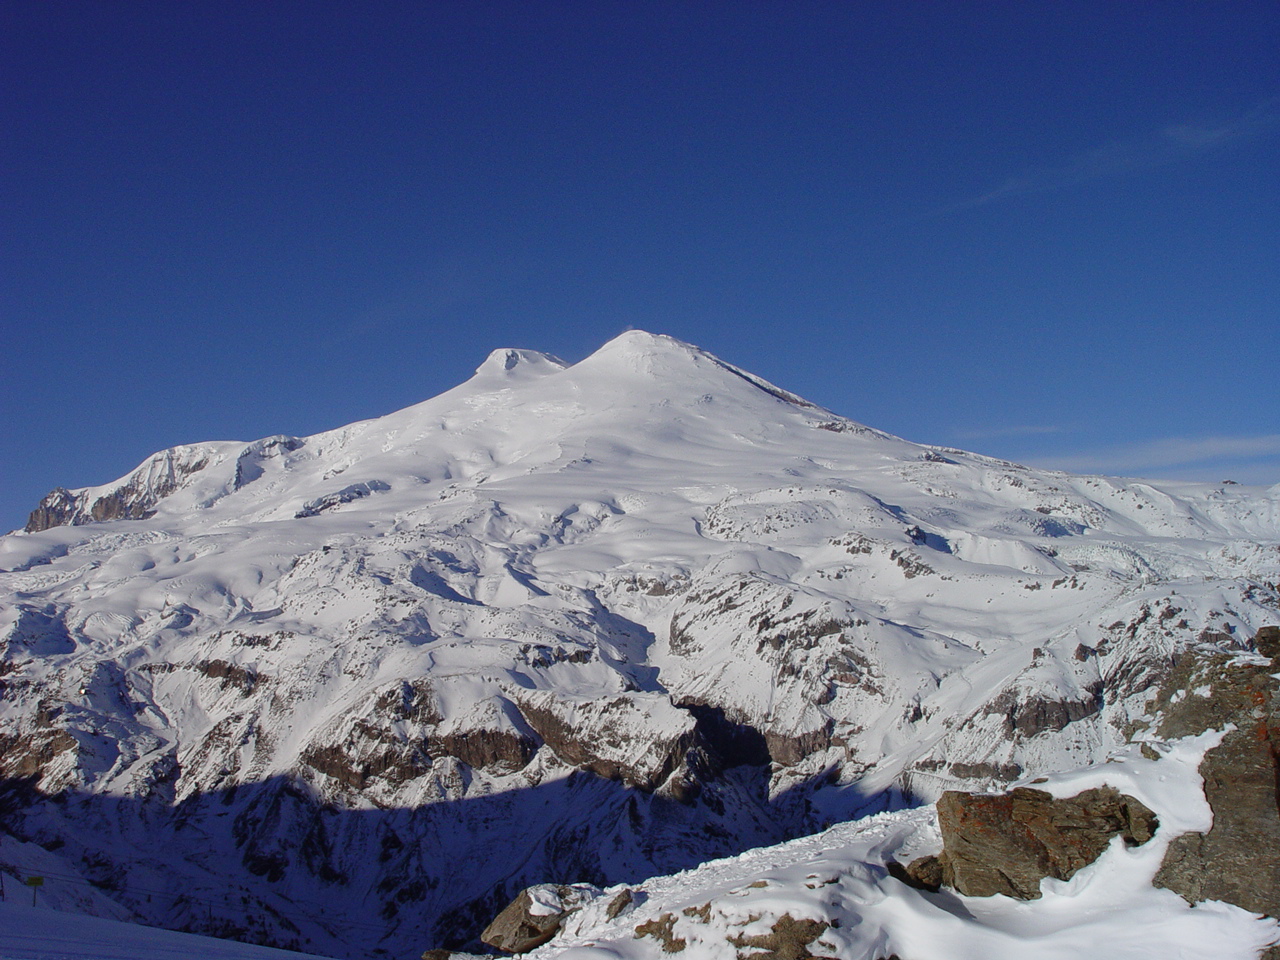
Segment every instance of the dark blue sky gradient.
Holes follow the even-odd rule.
[[[0,277],[0,528],[16,527],[48,488],[106,483],[155,450],[181,442],[311,433],[400,408],[460,383],[494,347],[534,347],[576,361],[630,325],[683,338],[848,416],[910,438],[1079,470],[1268,483],[1280,482],[1280,6],[1272,2],[752,3],[44,2],[13,0],[0,21],[3,273]]]

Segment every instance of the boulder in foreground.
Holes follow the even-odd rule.
[[[1115,836],[1121,836],[1128,845],[1140,845],[1150,839],[1158,824],[1154,813],[1139,801],[1108,786],[1087,790],[1072,798],[1059,799],[1044,791],[1022,787],[1002,795],[978,795],[948,790],[936,804],[945,851],[937,858],[920,858],[907,868],[908,875],[940,881],[968,896],[1005,895],[1023,900],[1040,898],[1040,881],[1047,877],[1065,880],[1098,858]]]
[[[528,952],[552,939],[559,930],[563,920],[599,891],[587,884],[549,884],[536,885],[525,889],[491,922],[481,935],[482,942],[507,952],[517,954]]]

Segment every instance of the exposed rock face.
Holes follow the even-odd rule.
[[[1160,737],[1173,738],[1231,726],[1218,747],[1208,751],[1200,767],[1206,797],[1213,811],[1213,826],[1206,834],[1192,833],[1174,839],[1154,883],[1177,892],[1191,902],[1219,899],[1258,913],[1280,917],[1280,682],[1274,676],[1280,669],[1280,627],[1266,627],[1255,636],[1255,648],[1276,658],[1267,666],[1217,654],[1186,658],[1176,666],[1153,706],[1160,711],[1155,728]],[[1280,958],[1280,947],[1272,947],[1266,958]]]
[[[176,446],[153,454],[129,474],[110,484],[73,490],[58,487],[45,496],[30,515],[24,531],[31,533],[66,525],[76,526],[114,520],[144,520],[155,515],[158,503],[207,474],[210,469],[235,456],[234,474],[229,486],[220,493],[238,491],[263,475],[267,461],[280,460],[304,447],[305,441],[296,437],[273,436],[244,445],[231,442],[216,442]],[[312,516],[321,511],[387,489],[387,485],[379,481],[369,481],[352,485],[320,502],[309,503],[297,517]],[[218,497],[214,496],[199,505],[206,506]]]
[[[109,489],[100,488],[72,491],[59,487],[47,494],[30,515],[25,530],[30,533],[68,524],[77,525],[100,521],[145,519],[153,515],[155,504],[181,487],[187,479],[210,464],[209,454],[196,445],[177,447],[155,454],[134,471]]]
[[[820,945],[821,953],[815,953],[811,950],[831,925],[827,922],[804,918],[799,919],[784,913],[773,924],[768,933],[748,935],[743,932],[731,934],[727,938],[741,960],[810,960],[829,955],[831,947]],[[674,931],[680,918],[672,913],[665,913],[634,927],[634,937],[639,938],[649,937],[657,941],[665,954],[680,953],[688,948],[688,940]],[[681,912],[683,917],[697,923],[708,923],[714,910],[710,902],[698,907],[687,907]]]
[[[1030,738],[1047,731],[1057,732],[1063,729],[1069,724],[1099,713],[1102,708],[1101,696],[1091,700],[1056,700],[1039,697],[1019,698],[1011,691],[1006,691],[992,701],[986,712],[1004,716],[1006,738],[1011,738],[1015,735]]]
[[[1273,659],[1280,658],[1280,626],[1267,626],[1258,630],[1254,638],[1255,648],[1259,654]]]
[[[1157,825],[1155,815],[1142,803],[1109,787],[1091,789],[1069,799],[1056,799],[1045,791],[1019,787],[1005,795],[988,796],[949,791],[936,803],[945,849],[939,858],[942,881],[967,896],[986,896],[999,893],[1020,899],[1040,898],[1040,881],[1047,877],[1065,880],[1096,859],[1117,834],[1129,845],[1140,845],[1150,839]],[[926,864],[915,861],[907,871],[922,878],[929,872]]]
[[[676,707],[664,698],[632,693],[595,701],[577,701],[539,693],[528,695],[520,704],[520,711],[532,729],[563,761],[591,771],[604,778],[620,780],[645,790],[653,790],[671,774],[695,742],[695,719],[691,714]]]
[[[481,935],[483,942],[504,951],[517,954],[527,952],[547,942],[555,936],[565,918],[578,909],[584,901],[597,891],[587,885],[540,884],[525,889],[497,916]]]
[[[740,934],[731,937],[730,942],[739,949],[739,957],[750,957],[754,960],[811,960],[821,955],[810,952],[810,946],[826,932],[830,924],[809,919],[797,919],[785,914],[774,923],[768,934],[752,936]]]
[[[45,496],[31,513],[24,529],[28,533],[41,531],[69,523],[74,515],[78,504],[77,498],[65,488],[57,487]]]
[[[1165,679],[1150,707],[1155,735],[1170,740],[1214,730],[1226,730],[1220,745],[1208,751],[1199,768],[1214,818],[1211,830],[1173,838],[1154,884],[1176,891],[1191,903],[1218,899],[1257,913],[1280,917],[1280,679],[1280,627],[1265,627],[1254,636],[1254,649],[1273,660],[1267,664],[1217,651],[1203,650],[1181,656]],[[1148,841],[1157,826],[1155,815],[1137,800],[1104,786],[1061,801],[1042,791],[1021,787],[998,797],[948,791],[936,804],[945,848],[939,857],[923,857],[908,865],[890,864],[890,872],[909,884],[928,890],[944,883],[967,895],[982,896],[1000,893],[1024,899],[1038,898],[1040,881],[1047,875],[1064,880],[1095,859],[1116,834],[1133,846]],[[1264,960],[1280,960],[1280,945],[1266,952]]]

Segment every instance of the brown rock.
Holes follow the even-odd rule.
[[[1258,630],[1254,638],[1255,648],[1259,654],[1275,660],[1280,657],[1280,626],[1267,626]]]
[[[740,950],[739,956],[748,956],[755,960],[817,960],[817,956],[808,948],[830,928],[828,923],[809,919],[796,919],[785,913],[776,921],[768,934],[754,936],[736,935],[729,938],[730,942]],[[743,950],[751,950],[744,954]]]
[[[1005,795],[988,796],[949,791],[936,803],[945,850],[940,858],[944,883],[969,896],[986,896],[999,893],[1020,899],[1034,899],[1040,896],[1040,881],[1046,877],[1066,880],[1097,858],[1117,834],[1132,846],[1148,841],[1157,826],[1155,815],[1137,800],[1104,785],[1060,801],[1044,791],[1020,787]]]
[[[559,930],[565,918],[576,911],[594,888],[556,884],[541,884],[523,890],[489,925],[481,935],[481,940],[486,944],[511,953],[525,953],[551,940]]]
[[[1280,777],[1280,683],[1274,677],[1275,667],[1244,664],[1227,655],[1201,655],[1179,663],[1159,692],[1154,707],[1162,716],[1155,730],[1161,737],[1174,738],[1232,727],[1218,746],[1208,751],[1200,766],[1206,798],[1213,811],[1213,825],[1207,833],[1193,833],[1174,838],[1154,883],[1175,891],[1189,901],[1218,900],[1229,902],[1254,912],[1280,918],[1280,798],[1276,792]],[[1270,651],[1280,629],[1264,628],[1254,640],[1260,652]],[[1273,947],[1266,957],[1280,960],[1280,948]]]
[[[943,866],[939,857],[930,855],[917,858],[905,866],[892,859],[886,866],[890,875],[914,888],[934,892],[939,890],[943,882]]]
[[[687,946],[687,940],[674,936],[674,925],[677,919],[672,913],[664,913],[658,917],[637,925],[634,930],[634,938],[651,937],[658,941],[665,953],[674,953],[683,952]]]
[[[606,912],[607,918],[611,920],[616,918],[629,906],[633,903],[633,895],[631,890],[627,888],[618,893],[611,901],[607,907]]]

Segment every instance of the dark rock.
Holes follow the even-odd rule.
[[[1280,657],[1280,626],[1267,626],[1258,630],[1254,638],[1255,649],[1260,654],[1274,660]]]
[[[209,678],[222,680],[224,687],[230,686],[235,688],[245,695],[251,694],[259,681],[259,675],[251,668],[247,669],[238,665],[215,659],[200,661],[194,664],[194,669]]]
[[[939,857],[931,855],[915,859],[905,866],[895,860],[890,860],[885,866],[890,875],[911,887],[936,893],[941,887],[943,880],[943,869]]]
[[[1154,883],[1178,893],[1192,903],[1207,900],[1223,900],[1254,912],[1280,917],[1280,727],[1280,683],[1274,678],[1275,665],[1252,665],[1224,653],[1183,658],[1162,686],[1152,707],[1159,717],[1155,730],[1160,737],[1173,738],[1229,728],[1218,747],[1208,750],[1200,766],[1206,798],[1213,811],[1213,825],[1207,833],[1190,833],[1173,839]],[[1272,649],[1275,628],[1264,628],[1254,640],[1260,651]],[[1280,958],[1280,948],[1273,947],[1267,958]]]
[[[729,941],[740,950],[739,956],[749,956],[754,960],[815,960],[819,955],[812,953],[809,947],[829,929],[829,923],[807,919],[796,919],[784,913],[773,925],[768,934],[749,936],[739,934],[729,937]]]
[[[527,724],[562,761],[589,771],[605,779],[617,780],[650,793],[665,781],[680,764],[696,741],[696,726],[691,717],[688,727],[666,734],[656,731],[652,749],[646,749],[626,727],[625,715],[620,709],[628,703],[623,696],[600,702],[595,705],[603,719],[590,736],[585,736],[582,728],[572,717],[570,706],[548,697],[536,702],[533,698],[523,700],[518,707]],[[636,742],[631,761],[621,760],[619,751],[609,751],[613,756],[603,755],[602,747],[627,741]],[[610,716],[620,714],[616,729]]]
[[[696,724],[697,743],[711,761],[713,770],[718,771],[742,765],[764,765],[770,762],[769,746],[765,736],[752,726],[734,721],[722,707],[689,699],[675,700],[675,705],[686,710],[694,717]]]
[[[1020,899],[1034,899],[1040,896],[1040,881],[1046,877],[1066,880],[1097,858],[1117,834],[1132,846],[1148,841],[1158,825],[1154,813],[1137,800],[1106,786],[1085,791],[1069,799],[1057,799],[1045,791],[1019,787],[1007,794],[992,796],[947,791],[936,804],[945,849],[940,857],[943,881],[963,894],[973,896],[1002,894]]]
[[[80,501],[65,488],[57,487],[45,496],[31,513],[24,529],[28,533],[40,532],[54,527],[69,524],[75,514]]]
[[[823,726],[800,734],[784,734],[768,731],[763,734],[769,755],[773,761],[784,766],[790,766],[798,763],[811,754],[829,748],[832,742],[831,738],[834,727],[833,721],[828,720]]]
[[[807,919],[797,919],[786,913],[777,919],[768,933],[748,936],[742,933],[732,934],[726,939],[737,949],[740,957],[750,957],[754,960],[817,960],[831,951],[828,946],[824,955],[815,954],[808,948],[830,928],[829,923]],[[651,937],[658,942],[664,953],[681,953],[688,947],[687,939],[675,935],[674,926],[679,918],[673,913],[664,913],[658,917],[637,925],[634,929],[635,938]],[[687,907],[682,912],[684,916],[705,923],[710,920],[711,908],[710,903],[697,907]]]
[[[525,953],[551,940],[559,930],[565,918],[576,911],[596,890],[583,885],[541,884],[524,889],[489,925],[481,935],[481,940],[486,944],[511,953]]]
[[[46,775],[46,770],[56,758],[67,752],[80,750],[78,741],[64,729],[51,727],[17,735],[0,734],[0,779],[22,780],[26,778],[33,778],[37,780]]]
[[[201,456],[189,462],[183,459],[182,448],[174,448],[154,455],[131,474],[120,486],[90,502],[86,491],[75,494],[59,486],[44,497],[30,516],[25,529],[27,533],[37,532],[63,525],[79,525],[93,522],[146,519],[154,515],[154,507],[158,502],[181,488],[189,477],[208,466],[209,458]]]
[[[1005,733],[1008,738],[1018,737],[1029,738],[1045,732],[1059,732],[1071,723],[1098,714],[1102,708],[1101,696],[1095,696],[1089,700],[1051,699],[1033,697],[1020,699],[1011,691],[1006,691],[990,702],[984,712],[991,714],[1003,714],[1005,719]]]
[[[968,763],[958,762],[950,764],[948,768],[951,775],[961,779],[999,780],[1007,782],[1018,779],[1022,774],[1022,767],[1018,764],[1010,762],[997,764],[985,761],[977,763]]]
[[[634,938],[651,937],[658,941],[665,953],[674,953],[683,952],[687,946],[687,940],[674,936],[674,927],[677,917],[670,913],[664,913],[658,917],[637,925],[634,929]]]
[[[614,919],[633,903],[634,899],[631,889],[627,888],[618,893],[609,903],[606,910],[606,917],[611,920]]]
[[[435,734],[430,737],[428,743],[432,753],[452,756],[474,768],[500,767],[510,770],[521,769],[527,765],[536,753],[539,745],[533,738],[509,731],[488,729],[477,729],[441,735]]]

